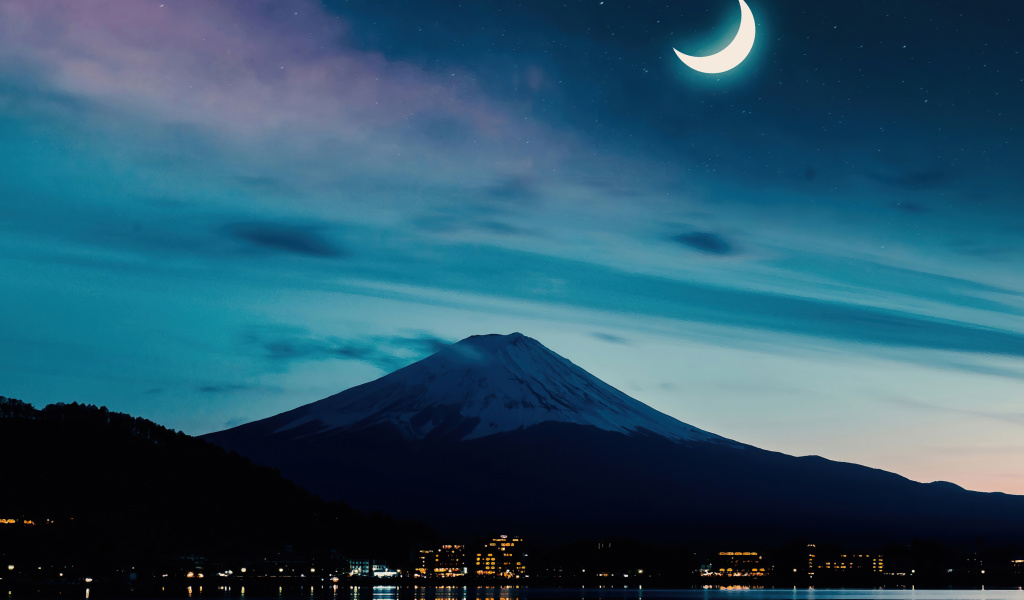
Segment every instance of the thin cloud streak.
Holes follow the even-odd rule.
[[[430,355],[448,346],[451,342],[426,333],[407,336],[373,336],[348,339],[337,337],[317,337],[289,328],[265,326],[244,335],[242,341],[244,348],[258,348],[265,358],[286,368],[294,361],[348,360],[366,362],[386,372],[390,372]]]
[[[349,254],[332,241],[321,231],[322,227],[260,222],[226,224],[222,229],[228,236],[264,250],[322,258],[339,258]]]
[[[913,410],[953,414],[978,418],[997,420],[1001,422],[1024,426],[1024,411],[1002,411],[955,407],[940,406],[906,398],[887,398],[888,403]]]

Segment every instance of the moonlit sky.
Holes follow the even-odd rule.
[[[923,481],[948,480],[972,489],[1024,493],[1024,56],[1024,6],[1017,2],[748,0],[759,26],[753,53],[738,69],[713,77],[688,70],[671,50],[700,55],[725,47],[739,24],[734,0],[415,0],[193,0],[0,0],[0,393],[40,405],[61,401],[104,404],[196,435],[271,415],[373,379],[471,334],[523,332],[639,400],[695,426],[763,448],[867,464]]]

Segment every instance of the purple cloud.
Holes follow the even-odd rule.
[[[414,65],[389,60],[377,53],[360,51],[344,46],[347,26],[311,0],[228,0],[217,2],[179,2],[99,0],[84,3],[73,0],[9,0],[0,4],[0,60],[30,64],[48,85],[63,92],[167,122],[193,125],[247,138],[277,135],[281,131],[361,142],[386,130],[405,129],[411,121],[423,118],[453,120],[479,136],[501,136],[512,131],[509,115],[495,102],[483,96],[465,73],[454,70],[444,76],[428,73]]]

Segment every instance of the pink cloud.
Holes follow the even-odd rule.
[[[0,5],[0,60],[31,65],[50,87],[164,121],[193,124],[247,137],[274,134],[282,130],[315,133],[354,141],[402,126],[408,119],[423,116],[456,120],[483,136],[499,136],[512,132],[508,113],[477,90],[465,72],[447,76],[429,73],[413,65],[392,61],[377,53],[358,51],[345,46],[346,24],[312,1],[235,0],[200,2],[97,0],[7,0]]]

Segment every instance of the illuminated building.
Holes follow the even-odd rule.
[[[1012,567],[1012,571],[1014,575],[1024,575],[1024,559],[1017,559],[1012,561],[1011,565]]]
[[[372,564],[370,560],[349,560],[350,572],[350,576],[370,576],[372,572],[371,568]]]
[[[384,563],[371,560],[363,560],[357,559],[349,561],[349,575],[353,577],[367,577],[371,576],[378,577],[393,577],[399,573],[391,569]]]
[[[19,524],[31,526],[31,525],[35,525],[35,522],[32,520],[21,518],[22,519],[10,518],[0,518],[0,524],[5,524],[14,525]]]
[[[416,571],[421,577],[458,577],[466,575],[468,571],[466,560],[465,546],[459,545],[444,545],[438,550],[421,550],[420,555],[420,564]]]
[[[419,550],[419,563],[415,570],[415,577],[423,577],[430,576],[436,563],[436,550]]]
[[[814,568],[820,572],[837,573],[883,573],[884,560],[882,555],[862,554],[842,554],[835,558],[822,558],[814,563]]]
[[[475,566],[477,575],[493,577],[515,578],[526,577],[525,559],[526,555],[521,549],[522,539],[518,537],[503,535],[488,543],[476,556]]]
[[[716,561],[716,569],[710,573],[717,576],[732,577],[760,577],[768,574],[761,555],[757,552],[720,552]]]

